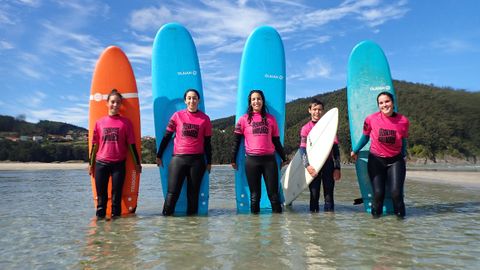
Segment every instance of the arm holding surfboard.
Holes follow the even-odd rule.
[[[324,103],[314,97],[309,104],[308,111],[311,117],[309,122],[303,126],[300,132],[300,152],[302,156],[303,165],[313,179],[308,185],[310,192],[310,212],[319,212],[320,187],[323,186],[324,194],[324,211],[334,211],[334,202],[333,197],[335,182],[339,180],[341,176],[340,169],[340,154],[336,137],[336,135],[332,134],[334,136],[332,148],[324,150],[330,151],[326,160],[321,167],[316,170],[309,162],[307,150],[312,151],[311,147],[313,143],[311,137],[313,133],[311,133],[314,127],[319,127],[317,124],[324,115]]]

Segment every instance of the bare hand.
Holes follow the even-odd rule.
[[[211,169],[212,165],[211,164],[207,164],[206,169],[210,175],[211,172]]]
[[[162,159],[157,157],[156,159],[156,163],[158,167],[159,166],[163,167],[163,163]]]
[[[334,169],[333,173],[333,177],[335,181],[339,181],[341,178],[341,173],[340,169]]]
[[[142,173],[142,168],[141,164],[136,164],[138,165],[135,165],[136,172],[138,173]]]
[[[236,163],[234,162],[232,163],[231,164],[232,168],[235,170],[239,169],[238,168]]]
[[[94,177],[95,171],[95,170],[94,166],[89,165],[88,167],[88,171],[89,175],[92,175],[90,176]]]
[[[352,151],[350,155],[351,155],[351,156],[354,160],[356,162],[358,158],[358,155],[356,154]]]
[[[283,167],[289,164],[290,160],[288,159],[286,160],[281,163],[281,167]]]
[[[314,179],[317,175],[318,174],[314,168],[310,165],[306,168],[308,172],[313,178],[314,176]]]

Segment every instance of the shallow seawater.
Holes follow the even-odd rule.
[[[139,203],[136,215],[111,221],[95,221],[89,176],[85,170],[0,171],[0,197],[3,203],[0,209],[0,269],[373,269],[478,269],[480,265],[480,190],[456,186],[406,181],[407,218],[403,221],[391,216],[373,219],[359,207],[351,204],[359,195],[353,169],[344,169],[335,191],[336,213],[308,213],[308,191],[304,192],[282,215],[261,214],[254,216],[248,214],[236,215],[233,171],[230,167],[217,166],[212,169],[210,195],[210,211],[208,216],[192,217],[166,217],[160,216],[163,202],[158,170],[154,168],[145,168],[141,180]]]

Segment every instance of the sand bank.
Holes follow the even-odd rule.
[[[24,162],[0,162],[0,171],[13,170],[70,170],[83,169],[87,172],[88,163],[80,162],[60,162],[54,163],[28,162],[22,163]],[[157,165],[151,164],[144,164],[141,166],[145,167],[154,167]]]
[[[423,170],[416,169],[414,170],[407,170],[407,180],[420,181],[427,182],[448,184],[480,188],[480,172],[474,171],[445,171]],[[83,162],[48,163],[32,162],[25,163],[19,162],[0,162],[0,171],[25,170],[58,170],[81,169],[87,170],[88,164]],[[143,168],[156,167],[156,164],[143,164]],[[213,165],[216,166],[231,166],[229,165]],[[352,168],[344,168],[347,169],[354,169]]]
[[[438,183],[446,184],[459,185],[467,187],[475,187],[480,188],[480,172],[476,172],[450,171],[431,171],[415,170],[407,171],[407,180]]]

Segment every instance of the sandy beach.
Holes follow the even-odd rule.
[[[427,182],[438,183],[480,188],[480,172],[474,171],[458,171],[420,170],[417,168],[414,170],[407,170],[407,180]],[[83,169],[87,170],[88,164],[83,162],[46,163],[34,162],[23,163],[21,162],[0,162],[0,171],[31,170],[56,170]],[[143,168],[155,167],[155,164],[143,164]],[[216,166],[226,166],[224,165],[213,165]],[[348,170],[353,168],[344,168]]]
[[[469,172],[461,171],[443,171],[421,170],[407,170],[407,180],[438,183],[456,185],[467,187],[471,187],[480,188],[480,172],[475,172],[467,171]]]
[[[85,169],[86,171],[89,163],[79,162],[55,162],[51,163],[33,162],[25,162],[27,163],[19,162],[0,162],[0,171],[25,170],[57,170],[61,169],[66,170]],[[146,168],[151,167],[157,166],[154,164],[143,164],[142,166]]]

